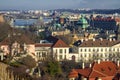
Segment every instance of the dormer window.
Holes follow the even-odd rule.
[[[112,69],[109,67],[108,68],[111,72]]]
[[[102,71],[104,72],[105,71],[102,67],[101,70]]]

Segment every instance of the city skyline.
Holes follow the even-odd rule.
[[[62,8],[68,9],[72,9],[83,8],[98,9],[115,9],[120,8],[120,4],[119,6],[120,0],[99,0],[101,1],[95,0],[90,1],[92,0],[50,0],[52,1],[48,0],[1,0],[0,5],[0,10],[8,9],[6,10],[13,9],[24,10],[28,10],[32,9],[35,10],[42,9],[42,10],[46,9],[50,10],[48,9],[64,9]]]

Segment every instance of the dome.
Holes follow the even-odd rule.
[[[81,17],[78,22],[78,24],[88,24],[87,20],[82,16]]]
[[[81,26],[81,27],[85,29],[86,28],[88,27],[88,22],[81,14],[81,18],[78,20],[77,24]]]

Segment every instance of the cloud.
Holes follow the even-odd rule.
[[[48,9],[63,8],[73,8],[71,9],[76,8],[120,8],[120,0],[1,0],[0,5],[0,9],[10,9],[8,8],[15,9]]]

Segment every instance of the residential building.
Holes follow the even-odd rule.
[[[58,61],[62,61],[66,59],[69,59],[69,46],[64,42],[62,40],[52,36],[50,36],[45,39],[47,40],[43,40],[46,42],[42,43],[44,42],[40,43],[37,43],[35,47],[36,48],[35,52],[38,59],[38,60],[42,60],[43,58],[43,60],[47,57],[52,57]],[[44,53],[44,57],[43,55]]]
[[[35,46],[35,54],[37,58],[38,61],[42,61],[49,57],[51,57],[51,49],[52,43],[51,43],[46,40],[41,40],[40,43],[36,43]]]
[[[0,43],[0,47],[4,54],[4,56],[6,56],[10,54],[11,56],[15,56],[21,54],[28,54],[35,58],[34,56],[35,54],[35,47],[34,42],[29,39],[29,38],[24,35],[19,33],[17,34],[13,33],[15,34],[12,34],[7,37],[1,42]]]
[[[91,19],[90,24],[90,26],[97,28],[99,28],[105,30],[116,30],[117,28],[116,24],[117,26],[116,20],[110,17],[106,17],[108,18],[104,17],[98,16],[96,17]]]
[[[107,40],[109,39],[104,39],[100,38],[102,39],[97,39],[89,40],[85,39],[87,40],[82,40],[78,42],[79,46],[78,47],[78,51],[79,61],[82,61],[80,60],[84,61],[95,60],[99,59],[104,60],[110,59],[113,60],[118,58],[114,56],[120,55],[119,54],[120,50],[120,41],[119,40],[111,39]]]

